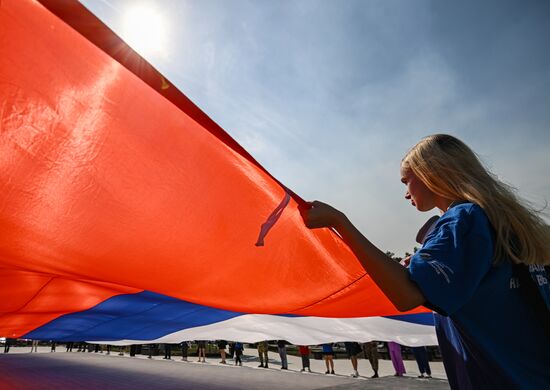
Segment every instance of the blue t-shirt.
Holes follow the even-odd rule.
[[[471,203],[463,203],[448,210],[439,220],[434,229],[426,238],[423,247],[412,256],[409,270],[411,279],[417,284],[427,301],[425,305],[442,315],[452,333],[448,341],[457,353],[455,358],[463,359],[462,365],[469,378],[460,378],[461,373],[450,373],[449,377],[460,376],[458,381],[450,381],[451,386],[458,388],[491,389],[495,388],[517,389],[535,389],[550,388],[550,345],[549,312],[528,273],[523,279],[518,270],[518,266],[505,259],[493,265],[494,232],[485,213],[479,206]],[[550,285],[542,287],[548,292]]]
[[[333,349],[332,344],[328,343],[329,344],[322,344],[322,352],[325,353],[332,353],[333,351]]]

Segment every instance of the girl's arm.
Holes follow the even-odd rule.
[[[344,214],[330,206],[318,201],[311,202],[312,208],[301,211],[306,226],[311,229],[325,227],[334,228],[342,237],[344,241],[350,248],[364,268],[379,287],[399,311],[407,311],[425,303],[425,299],[416,284],[409,279],[409,274],[406,268],[386,255],[363,236]]]

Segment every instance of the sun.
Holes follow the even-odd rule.
[[[166,49],[167,19],[152,5],[143,4],[139,5],[135,5],[124,13],[122,31],[123,38],[131,47],[144,57],[156,56],[165,54]]]

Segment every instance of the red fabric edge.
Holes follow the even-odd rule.
[[[37,0],[43,6],[120,64],[133,73],[157,92],[175,105],[229,147],[263,171],[288,192],[300,206],[305,207],[307,203],[273,176],[263,167],[239,144],[224,130],[188,98],[172,84],[156,69],[130,47],[114,32],[82,4],[75,0]]]

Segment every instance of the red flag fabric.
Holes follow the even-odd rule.
[[[239,312],[334,317],[363,317],[398,314],[394,307],[373,282],[340,238],[327,229],[307,230],[297,209],[302,200],[272,177],[252,157],[188,99],[76,1],[39,1],[1,0],[0,5],[0,257],[0,335],[16,338],[60,316],[89,309],[115,295],[149,291],[202,305]]]

